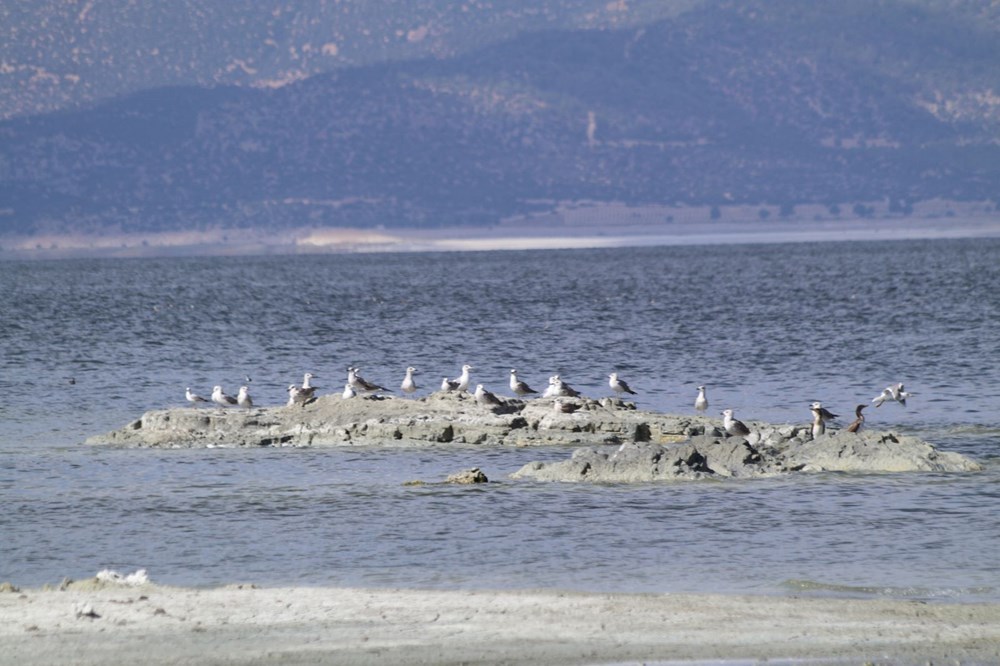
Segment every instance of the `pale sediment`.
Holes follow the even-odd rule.
[[[482,407],[468,394],[441,392],[416,400],[396,398],[368,399],[323,396],[307,406],[243,409],[188,408],[151,411],[121,429],[88,439],[86,443],[130,447],[313,446],[417,446],[466,445],[527,447],[561,445],[579,447],[568,460],[552,463],[528,463],[513,477],[560,481],[640,482],[719,477],[759,477],[800,472],[841,471],[845,472],[978,471],[978,463],[957,453],[941,451],[916,437],[881,431],[835,432],[813,439],[808,425],[777,425],[748,421],[751,432],[747,437],[726,437],[719,419],[690,415],[672,415],[636,410],[633,404],[616,399],[578,400],[581,409],[569,414],[555,411],[552,399],[508,400],[500,407]]]
[[[999,663],[1000,657],[1000,606],[993,604],[929,604],[905,600],[733,596],[677,594],[599,594],[551,591],[474,591],[370,590],[311,587],[259,589],[248,585],[209,589],[188,589],[146,585],[126,587],[89,580],[52,590],[11,590],[0,595],[0,666],[39,664],[307,664],[330,663],[371,664],[580,664],[657,662],[738,663],[760,662],[843,664]]]

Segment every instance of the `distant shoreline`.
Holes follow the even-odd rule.
[[[269,230],[222,229],[194,232],[171,232],[106,235],[58,234],[31,236],[0,236],[0,260],[102,258],[154,258],[212,256],[243,256],[564,249],[780,243],[981,238],[1000,238],[1000,214],[957,217],[864,218],[817,220],[712,220],[685,218],[657,223],[642,221],[626,224],[602,224],[599,219],[578,223],[541,218],[536,221],[520,218],[489,226],[424,229],[396,229],[305,228],[275,232]]]

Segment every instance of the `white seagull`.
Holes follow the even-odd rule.
[[[474,397],[478,404],[489,407],[503,405],[502,401],[494,394],[484,389],[483,384],[478,384],[474,393]]]
[[[544,398],[555,397],[559,396],[560,387],[557,385],[558,375],[552,375],[548,380],[548,386],[545,390],[542,396]]]
[[[301,387],[293,384],[289,384],[288,389],[289,399],[287,405],[290,407],[300,403],[304,408],[307,398],[303,394]]]
[[[443,376],[441,385],[440,390],[448,392],[456,390],[458,386],[458,382],[451,380]]]
[[[631,389],[627,383],[623,380],[618,378],[618,374],[613,372],[614,373],[609,374],[609,387],[618,395],[625,393],[637,395],[635,391]]]
[[[831,421],[836,420],[839,416],[831,412],[823,407],[821,402],[817,401],[811,403],[810,410],[818,410],[818,412],[822,417],[824,421]]]
[[[704,412],[708,407],[708,401],[706,395],[706,386],[697,386],[698,395],[695,401],[694,406],[696,410]]]
[[[470,370],[475,369],[470,365],[466,364],[462,366],[461,376],[451,381],[456,384],[455,389],[460,392],[466,392],[470,384]]]
[[[905,391],[903,383],[898,383],[889,387],[893,399],[905,407],[906,405],[906,399],[914,395]]]
[[[734,413],[732,409],[726,409],[721,413],[724,417],[723,424],[724,428],[729,435],[734,436],[746,436],[750,434],[749,428],[742,422],[734,418]]]
[[[510,388],[517,396],[522,397],[531,394],[537,393],[537,391],[529,387],[525,382],[518,379],[516,369],[510,369],[510,377],[509,384]]]
[[[382,391],[388,391],[388,389],[367,381],[360,376],[360,367],[352,367],[348,369],[348,384],[359,394],[364,394]]]
[[[313,398],[318,387],[312,385],[311,381],[314,377],[313,373],[306,372],[303,376],[303,381],[301,387],[299,387],[302,401],[306,402]]]
[[[911,397],[914,394],[904,391],[904,383],[898,383],[889,386],[884,389],[879,396],[875,397],[872,402],[876,407],[880,407],[885,401],[894,401],[899,403],[905,407],[907,398]]]
[[[407,394],[413,394],[418,388],[412,376],[418,371],[413,367],[407,367],[405,376],[401,384],[401,390]]]
[[[213,402],[223,407],[229,407],[237,404],[237,400],[231,396],[228,395],[223,392],[222,387],[217,385],[213,388],[213,392],[211,398]]]
[[[186,400],[192,404],[205,403],[209,402],[208,400],[201,396],[193,392],[190,387],[187,387],[185,394]]]
[[[825,416],[823,415],[824,409],[816,403],[814,403],[810,406],[813,416],[813,420],[811,428],[811,433],[814,440],[825,433]]]
[[[553,375],[553,383],[557,391],[556,395],[563,397],[579,397],[581,396],[580,392],[574,389],[563,381],[559,375]]]
[[[251,397],[248,392],[248,387],[245,385],[240,387],[237,398],[237,404],[242,407],[249,409],[253,407],[253,402]]]
[[[355,391],[352,387],[350,383],[346,383],[343,391],[341,395],[342,399],[350,399],[356,397],[357,393]]]

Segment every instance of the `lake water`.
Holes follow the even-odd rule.
[[[90,576],[106,566],[126,573],[145,567],[154,582],[189,585],[230,583],[463,588],[556,588],[603,591],[796,593],[999,601],[1000,590],[1000,239],[701,246],[556,251],[239,258],[0,262],[0,579],[28,586]],[[369,379],[397,387],[407,364],[419,367],[422,385],[433,389],[467,362],[475,366],[472,379],[503,396],[510,367],[536,388],[555,372],[589,396],[606,395],[606,374],[616,369],[639,393],[639,408],[690,413],[698,384],[707,384],[713,413],[732,406],[740,418],[806,424],[813,399],[845,416],[894,381],[916,394],[907,408],[892,404],[867,411],[870,427],[912,433],[984,463],[976,474],[804,475],[778,479],[642,485],[545,484],[506,478],[526,462],[568,458],[571,449],[425,448],[122,450],[83,446],[84,438],[117,428],[149,409],[182,405],[186,385],[206,395],[216,383],[233,393],[249,374],[256,404],[282,404],[287,386],[311,370],[324,391],[340,392],[348,365],[360,365]],[[476,465],[496,483],[475,487],[403,486],[408,479],[435,480]]]

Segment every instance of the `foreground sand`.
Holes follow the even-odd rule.
[[[134,588],[75,584],[66,590],[27,590],[0,593],[0,664],[370,664],[486,664],[574,664],[626,662],[783,659],[835,664],[1000,663],[1000,605],[960,605],[899,601],[698,595],[585,594],[581,593],[378,590],[319,588],[227,588],[196,590],[146,585]]]

